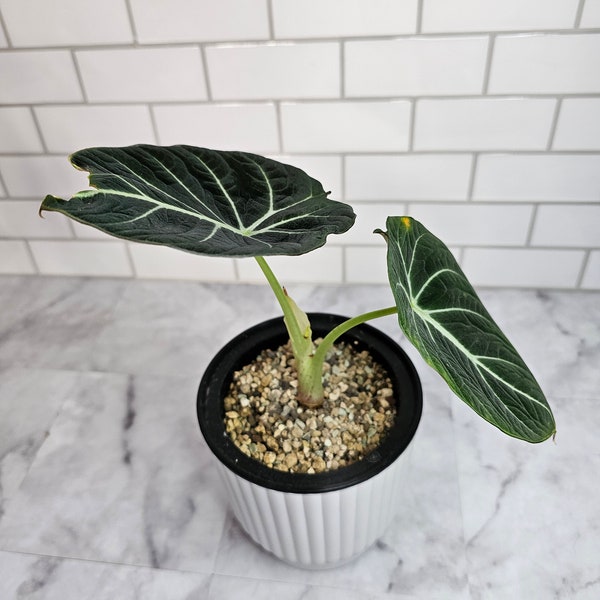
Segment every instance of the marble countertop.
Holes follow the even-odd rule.
[[[195,419],[195,393],[203,370],[213,353],[240,330],[279,313],[268,289],[258,286],[233,286],[190,283],[15,276],[0,278],[0,596],[1,600],[262,599],[310,600],[459,599],[598,599],[600,591],[600,293],[512,291],[483,291],[482,298],[537,376],[555,413],[558,430],[556,440],[533,446],[503,436],[454,398],[434,372],[415,356],[424,387],[425,410],[412,457],[412,468],[399,512],[385,536],[356,562],[333,570],[307,571],[282,564],[253,545],[233,520]],[[295,286],[291,291],[302,308],[350,315],[393,304],[389,290],[382,287]],[[400,341],[393,316],[375,323]]]

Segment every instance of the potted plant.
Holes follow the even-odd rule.
[[[421,416],[421,387],[413,365],[396,342],[364,323],[384,315],[397,314],[401,330],[459,398],[506,434],[532,443],[544,441],[555,433],[554,418],[541,389],[520,356],[489,315],[448,248],[419,222],[407,216],[388,217],[385,231],[377,230],[387,244],[388,275],[395,305],[350,318],[323,314],[307,315],[294,303],[267,263],[267,255],[300,255],[322,246],[329,234],[343,233],[353,225],[355,216],[350,206],[329,199],[321,184],[299,169],[253,154],[191,147],[138,145],[124,148],[94,148],[78,151],[69,158],[76,168],[90,172],[90,189],[77,193],[69,201],[47,195],[39,211],[56,211],[122,239],[167,246],[194,253],[230,257],[255,257],[281,307],[284,318],[267,321],[239,335],[217,354],[202,377],[197,402],[200,428],[217,461],[238,520],[253,539],[283,560],[302,566],[325,567],[351,559],[373,543],[382,534],[393,515],[394,499],[401,486],[407,451]]]

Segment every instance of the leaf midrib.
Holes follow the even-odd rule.
[[[411,306],[413,313],[427,324],[431,324],[435,329],[470,360],[480,372],[484,371],[497,381],[502,383],[505,387],[540,406],[547,412],[551,414],[550,409],[543,403],[508,382],[482,363],[480,359],[494,359],[494,357],[474,355],[453,335],[435,319],[430,315],[434,312],[420,306],[417,301],[425,289],[437,276],[444,272],[457,272],[449,268],[444,268],[433,273],[421,287],[417,294],[413,294],[411,277],[410,278],[418,244],[424,236],[420,235],[415,242],[408,270],[406,265],[406,261],[402,250],[399,245],[399,252],[406,275],[407,288],[399,283]],[[475,311],[455,307],[447,310],[454,310],[460,312],[469,312],[485,319],[485,316]],[[511,414],[526,427],[522,420],[515,415],[506,404],[502,402],[495,391],[494,394]],[[501,359],[509,365],[518,366],[514,363]],[[436,312],[443,312],[442,309]]]

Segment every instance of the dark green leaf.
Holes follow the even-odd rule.
[[[225,256],[298,255],[322,246],[329,234],[346,232],[352,225],[356,216],[348,205],[329,200],[320,183],[297,168],[249,153],[217,151],[187,146],[162,147],[145,145],[121,148],[92,148],[79,151],[71,156],[71,162],[76,168],[90,172],[90,186],[96,189],[80,192],[67,201],[51,196],[45,197],[40,210],[56,211],[115,236],[129,240],[169,246],[194,253]]]
[[[447,247],[421,224],[409,217],[389,217],[387,221],[388,263],[389,280],[397,303],[400,326],[428,363],[441,374],[452,390],[481,416],[509,435],[532,442],[544,441],[556,431],[554,418],[542,391],[535,379],[515,349],[490,316]]]

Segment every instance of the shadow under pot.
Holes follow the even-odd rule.
[[[253,361],[265,349],[275,349],[287,342],[288,335],[281,317],[257,325],[238,335],[219,351],[206,369],[198,390],[197,411],[201,432],[214,456],[236,518],[247,533],[256,543],[285,562],[304,568],[328,568],[350,561],[370,547],[385,531],[399,507],[398,500],[405,481],[409,446],[416,432],[422,413],[422,393],[420,381],[411,360],[395,341],[380,331],[368,325],[359,325],[339,338],[350,343],[359,350],[368,350],[376,361],[386,369],[392,382],[397,412],[393,426],[377,448],[360,461],[337,469],[313,474],[284,472],[269,467],[243,453],[226,433],[223,400],[228,394],[234,372]],[[314,337],[323,336],[347,318],[335,315],[314,313],[309,315]]]

